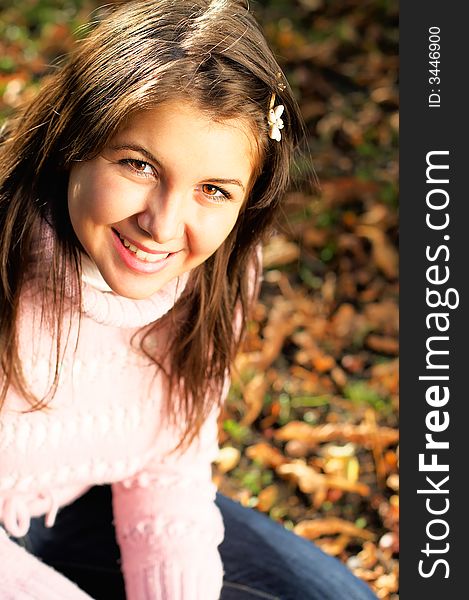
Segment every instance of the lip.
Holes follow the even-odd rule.
[[[166,257],[154,262],[148,262],[140,259],[131,251],[125,247],[122,243],[118,233],[112,228],[112,234],[115,247],[118,254],[124,264],[133,271],[142,274],[154,274],[170,266],[175,260],[179,252],[171,253]],[[145,252],[151,252],[141,245],[134,244]],[[153,251],[152,254],[168,254],[166,253]],[[134,242],[129,239],[129,242],[134,243]]]
[[[167,250],[158,250],[158,251],[150,249],[138,242],[127,236],[120,233],[117,229],[113,229],[113,232],[117,233],[118,235],[123,237],[133,245],[140,249],[141,250],[149,254],[155,254],[153,255],[162,254],[172,254],[174,253]]]

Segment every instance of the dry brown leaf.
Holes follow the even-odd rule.
[[[277,430],[274,435],[275,439],[282,441],[287,441],[294,439],[301,441],[311,446],[327,441],[338,440],[351,441],[369,447],[375,443],[378,439],[383,448],[398,442],[399,434],[397,430],[389,427],[374,427],[367,423],[363,423],[359,425],[355,425],[348,423],[330,423],[323,425],[317,425],[313,426],[300,421],[292,421]]]
[[[247,412],[243,417],[240,422],[243,425],[249,425],[253,423],[261,413],[264,401],[264,397],[269,385],[264,373],[259,373],[254,376],[254,378],[248,382],[243,391],[243,397],[248,408]]]
[[[399,344],[397,339],[392,337],[386,336],[382,336],[374,334],[371,334],[366,337],[365,341],[365,345],[372,350],[378,353],[383,354],[397,355],[399,351]]]
[[[359,527],[345,520],[334,517],[324,518],[314,520],[305,520],[298,523],[294,528],[295,533],[311,540],[318,538],[323,535],[344,534],[349,536],[372,541],[375,539],[375,534]]]
[[[393,300],[385,300],[382,302],[373,302],[365,306],[363,310],[365,316],[373,328],[373,331],[383,333],[386,335],[396,335],[399,329],[399,309],[396,302]]]
[[[366,569],[358,566],[356,567],[350,567],[356,577],[368,583],[376,581],[378,577],[382,575],[384,568],[379,564],[374,570]],[[382,596],[383,599],[389,600],[388,596]],[[372,589],[375,589],[374,585]]]
[[[310,447],[306,444],[300,441],[296,440],[290,440],[285,446],[285,453],[294,458],[302,458],[306,456],[310,450]]]
[[[351,477],[347,477],[348,467],[350,461],[356,459],[355,454],[355,445],[351,443],[348,443],[342,446],[339,446],[335,444],[327,444],[321,448],[321,454],[324,458],[324,464],[323,468],[326,473],[338,475],[346,477],[352,481]],[[355,482],[358,478],[357,476],[354,480]]]
[[[330,344],[331,338],[335,341],[339,348],[344,348],[350,344],[350,342],[355,342],[356,337],[361,337],[363,333],[370,330],[370,325],[367,318],[363,314],[357,313],[355,309],[348,303],[343,303],[337,310],[330,321],[327,337]]]
[[[356,449],[355,445],[351,443],[346,444],[341,446],[334,444],[328,444],[321,449],[321,455],[327,458],[336,458],[348,460],[350,457],[354,457],[356,453]]]
[[[344,266],[345,259],[339,258],[339,269],[343,272],[339,272],[337,286],[338,297],[346,299],[355,298],[357,294],[357,282],[351,273],[347,272],[347,267]],[[347,260],[347,266],[351,262]]]
[[[385,205],[380,203],[371,205],[365,213],[361,216],[360,221],[363,225],[377,226],[384,230],[387,227],[396,225],[398,221],[397,213]]]
[[[297,460],[290,463],[282,464],[276,468],[276,472],[281,476],[294,481],[302,492],[307,493],[312,493],[319,489],[326,487],[326,476],[315,471],[312,467],[307,465],[303,460]]]
[[[350,481],[343,477],[326,475],[318,472],[312,467],[307,465],[303,460],[297,460],[290,463],[283,464],[276,468],[276,472],[282,477],[292,480],[298,485],[299,489],[305,493],[310,493],[315,494],[319,492],[322,498],[321,502],[325,499],[325,495],[328,489],[336,489],[348,492],[357,493],[363,496],[367,496],[371,493],[368,486],[359,482]],[[320,506],[319,498],[314,498],[314,506]]]
[[[371,242],[373,258],[377,267],[390,279],[395,279],[398,275],[398,264],[399,262],[398,253],[395,247],[389,240],[385,233],[376,227],[367,225],[362,225],[356,228],[357,235],[367,238]]]
[[[311,498],[313,507],[318,510],[323,505],[326,500],[328,495],[328,491],[327,487],[320,487],[312,494]]]
[[[317,353],[312,359],[313,368],[320,373],[324,373],[329,371],[335,367],[336,365],[335,359],[331,356],[323,353]]]
[[[368,303],[377,301],[385,292],[385,285],[382,279],[376,278],[369,282],[369,284],[365,284],[366,288],[361,291],[357,294],[357,298],[363,303]],[[370,273],[374,272],[371,266],[369,269]],[[358,272],[357,274],[357,280],[358,278]]]
[[[378,433],[378,428],[376,420],[376,413],[372,408],[366,410],[365,415],[365,422],[370,430],[370,437],[371,447],[375,464],[377,480],[378,484],[382,487],[385,487],[386,467],[383,452],[383,444],[381,438]]]
[[[377,579],[375,583],[379,590],[378,594],[378,598],[382,599],[386,599],[390,593],[398,592],[399,587],[398,576],[394,573],[389,574],[383,574]]]
[[[320,229],[316,227],[309,227],[304,230],[302,239],[304,244],[310,247],[318,248],[322,248],[326,244],[329,233],[324,229]]]
[[[360,373],[364,371],[365,365],[365,358],[360,355],[353,355],[347,354],[342,357],[341,363],[344,368],[348,371],[352,373]]]
[[[319,382],[319,377],[317,373],[314,373],[310,370],[298,365],[292,365],[290,368],[291,375],[300,379],[305,382],[306,386],[303,387],[304,390],[312,392],[316,391],[320,391]]]
[[[318,539],[314,542],[320,549],[331,556],[337,556],[342,553],[351,541],[351,537],[344,534],[340,534],[337,538],[333,539],[330,538]]]
[[[386,482],[387,486],[393,490],[394,491],[398,492],[399,490],[399,476],[397,473],[393,473],[387,478]]]
[[[266,429],[270,427],[276,423],[279,417],[281,410],[281,406],[279,401],[276,399],[271,402],[269,409],[271,413],[261,420],[260,425],[261,429]]]
[[[336,489],[352,493],[357,493],[362,496],[365,497],[369,496],[371,492],[369,487],[365,484],[358,482],[351,481],[343,477],[335,476],[327,476],[325,481],[328,488]]]
[[[337,240],[337,245],[338,249],[342,255],[347,254],[353,256],[354,263],[360,265],[366,265],[368,261],[368,256],[364,247],[363,241],[354,234],[348,233],[342,233]]]
[[[377,182],[367,181],[351,177],[338,177],[332,180],[321,182],[322,197],[329,205],[333,206],[347,203],[356,199],[361,199],[364,197],[374,197],[379,190]]]
[[[266,268],[288,264],[298,259],[300,251],[298,245],[289,241],[283,235],[278,235],[271,238],[271,239],[263,248],[263,266]]]
[[[370,541],[366,541],[363,545],[363,549],[358,553],[357,558],[360,560],[361,566],[367,569],[371,569],[378,563],[377,545]]]
[[[250,362],[254,365],[260,370],[266,370],[275,360],[279,356],[285,340],[295,329],[297,325],[292,316],[293,309],[290,304],[283,303],[275,307],[270,312],[268,322],[263,330],[264,340],[262,351],[257,355],[256,359]]]
[[[332,369],[330,374],[332,379],[339,389],[343,389],[346,385],[348,381],[347,375],[346,374],[343,369],[338,366],[337,366]]]
[[[373,365],[370,369],[370,379],[381,385],[391,394],[397,394],[399,390],[399,359],[397,358],[384,363]]]
[[[279,495],[279,490],[277,485],[273,484],[263,489],[258,495],[258,502],[256,507],[259,511],[264,512],[269,512],[275,503]]]
[[[389,471],[393,471],[397,469],[398,467],[398,452],[393,450],[386,451],[384,458]]]
[[[363,496],[368,496],[370,493],[370,488],[366,485],[358,481],[359,475],[359,462],[355,455],[355,446],[349,443],[344,446],[338,446],[331,444],[321,448],[321,452],[324,457],[323,468],[326,473],[326,483],[329,488],[342,491],[358,493]]]
[[[341,219],[344,226],[351,229],[352,228],[356,225],[357,221],[357,215],[355,212],[351,211],[345,211],[342,215]]]
[[[335,273],[328,271],[325,276],[323,284],[321,288],[321,295],[325,303],[328,304],[333,303],[334,299],[335,301],[337,282],[337,277]]]
[[[249,459],[258,461],[263,465],[267,467],[275,468],[287,462],[287,460],[279,450],[265,442],[260,442],[260,443],[247,447],[245,452]]]
[[[347,338],[352,335],[356,328],[356,320],[357,314],[355,309],[350,303],[342,303],[339,307],[331,319],[331,327],[335,335],[340,338]]]
[[[240,451],[236,448],[229,446],[227,446],[220,449],[217,457],[214,462],[217,464],[218,468],[221,473],[225,473],[231,470],[237,466],[239,462],[241,456]]]

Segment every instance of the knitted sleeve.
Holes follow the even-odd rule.
[[[76,585],[56,571],[42,562],[24,549],[8,538],[4,530],[0,526],[0,562],[1,568],[0,599],[6,600],[92,600],[90,596],[80,589]]]
[[[216,488],[211,479],[211,463],[218,454],[217,429],[218,408],[204,424],[198,437],[186,451],[168,456],[163,460],[154,459],[140,472],[130,479],[113,485],[113,509],[117,539],[121,550],[122,568],[125,580],[127,600],[218,600],[222,584],[223,568],[217,547],[223,539],[224,529],[221,515],[214,503]]]
[[[184,453],[174,454],[164,460],[153,459],[142,471],[130,479],[113,485],[113,500],[114,522],[122,559],[122,569],[125,579],[127,600],[219,600],[223,577],[223,567],[217,547],[223,541],[224,529],[222,517],[214,502],[216,489],[211,479],[211,463],[218,455],[218,409],[213,411],[204,424],[198,437]],[[256,259],[252,260],[249,294],[253,303],[258,296],[261,278],[262,252],[260,244],[255,251]],[[242,326],[239,309],[235,313],[235,329]],[[226,397],[230,381],[226,379],[222,397]]]

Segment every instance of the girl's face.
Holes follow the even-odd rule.
[[[68,207],[73,228],[84,250],[95,263],[104,279],[114,292],[125,297],[140,299],[151,296],[172,279],[203,263],[225,240],[234,226],[249,190],[256,159],[255,141],[247,123],[240,120],[214,121],[190,104],[171,101],[150,110],[134,114],[98,156],[91,160],[75,164],[71,169],[68,192]]]

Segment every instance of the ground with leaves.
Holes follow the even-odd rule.
[[[398,596],[398,311],[398,214],[397,210],[398,62],[397,0],[265,0],[252,4],[300,102],[307,126],[309,151],[319,179],[319,189],[306,186],[308,157],[299,162],[294,174],[295,185],[285,201],[285,215],[264,250],[265,275],[260,298],[244,347],[233,370],[233,385],[220,425],[221,452],[213,474],[220,490],[248,506],[254,507],[341,559],[383,599],[397,600]],[[54,61],[69,49],[76,29],[99,3],[92,0],[25,0],[0,9],[0,114],[3,119],[34,92]]]

